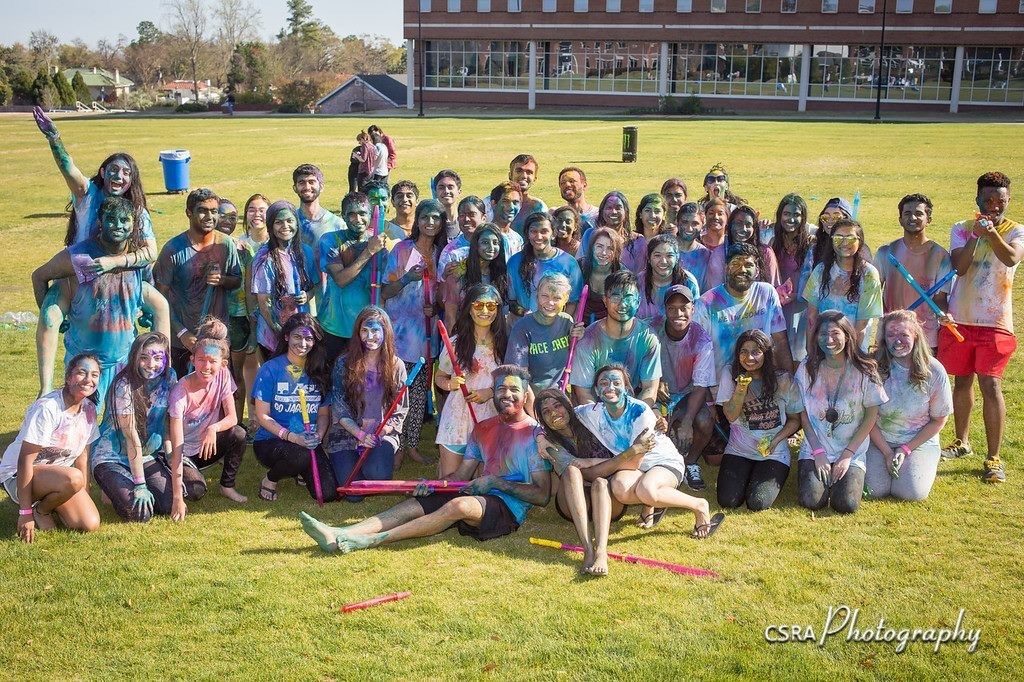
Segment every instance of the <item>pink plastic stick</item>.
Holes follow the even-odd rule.
[[[565,369],[559,383],[560,390],[565,391],[568,386],[572,366],[578,338],[574,337],[570,341],[567,362]],[[578,324],[583,320],[584,313],[589,296],[589,283],[583,287],[579,301],[576,308],[575,323]]]
[[[615,560],[630,563],[667,570],[679,574],[701,577],[718,577],[717,573],[711,570],[698,568],[642,557],[636,555],[608,552],[608,557]],[[584,547],[561,543],[561,550],[584,553]]]
[[[409,597],[413,593],[410,591],[405,591],[378,597],[364,601],[346,604],[341,607],[341,613],[347,613],[353,611],[365,609],[382,604],[401,600]]]

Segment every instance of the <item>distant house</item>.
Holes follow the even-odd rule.
[[[195,101],[195,94],[193,90],[193,80],[180,79],[167,82],[159,86],[158,90],[161,96],[176,105]],[[199,102],[203,103],[220,102],[222,94],[221,90],[213,86],[210,80],[199,80],[198,85]]]
[[[397,108],[406,106],[407,92],[404,75],[394,75],[380,74],[376,75],[360,74],[351,77],[317,102],[317,110],[322,113],[337,114]]]
[[[63,73],[69,82],[73,81],[76,74],[81,74],[85,84],[89,91],[93,101],[107,101],[114,98],[121,99],[127,96],[135,85],[133,81],[120,75],[119,70],[115,69],[113,73],[96,67],[88,68],[80,67],[65,69]]]

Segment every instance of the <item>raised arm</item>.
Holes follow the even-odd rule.
[[[47,139],[55,161],[69,189],[76,198],[84,197],[88,190],[89,180],[74,164],[61,139],[60,134],[51,119],[38,106],[33,109],[34,119],[39,129]]]

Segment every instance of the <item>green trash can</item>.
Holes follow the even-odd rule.
[[[622,150],[622,162],[634,162],[637,160],[638,140],[638,128],[634,126],[623,127]]]

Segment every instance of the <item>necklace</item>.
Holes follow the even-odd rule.
[[[828,398],[828,407],[825,413],[825,419],[830,425],[830,435],[834,435],[835,428],[839,418],[839,414],[836,406],[841,388],[845,380],[849,366],[847,362],[834,388]]]

